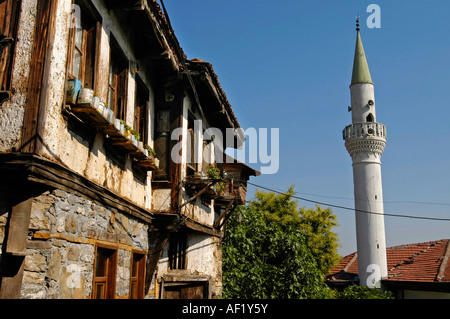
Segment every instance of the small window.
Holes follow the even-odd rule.
[[[79,79],[81,82],[83,87],[86,88],[95,89],[94,86],[96,73],[97,43],[97,31],[99,23],[88,8],[84,1],[74,1],[70,33],[69,61],[68,66],[68,77],[71,79]]]
[[[20,1],[14,0],[6,0],[0,1],[0,91],[6,91],[10,90],[13,58],[16,38],[17,28],[19,17]]]
[[[374,122],[374,118],[372,114],[370,113],[366,118],[366,122]]]
[[[93,299],[113,299],[115,295],[116,270],[117,266],[117,250],[97,247],[95,268],[93,290]]]
[[[149,113],[148,115],[149,105],[149,91],[143,82],[138,78],[137,79],[136,94],[135,113],[134,126],[135,130],[139,133],[142,143],[148,143],[148,119]]]
[[[108,107],[113,110],[115,117],[122,120],[126,120],[126,109],[128,77],[128,61],[123,53],[114,37],[111,34],[111,39],[110,46],[111,50],[110,61],[108,96]]]
[[[131,276],[130,291],[130,299],[144,299],[145,268],[145,254],[133,252],[132,256],[131,267]]]
[[[170,233],[169,244],[169,269],[186,269],[186,261],[187,239],[187,233],[185,232]]]
[[[197,148],[196,149],[195,140],[195,127],[194,125],[195,119],[194,115],[190,112],[189,111],[188,116],[187,149],[187,156],[188,154],[187,163],[188,175],[193,175],[196,170],[197,172],[197,166],[195,153]]]
[[[162,110],[156,109],[156,128],[154,144],[154,149],[160,161],[159,170],[153,173],[152,176],[153,180],[167,181],[170,177],[170,168],[171,164],[170,147],[171,140],[170,136],[171,122],[171,111],[166,109]]]

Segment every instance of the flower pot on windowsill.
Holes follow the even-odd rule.
[[[108,116],[108,110],[110,110],[106,107],[104,107],[102,112],[102,116],[106,119]]]
[[[94,93],[92,89],[84,88],[82,88],[79,93],[78,96],[77,103],[80,104],[91,104],[93,101],[94,97]]]
[[[125,133],[124,135],[127,139],[131,140],[132,136],[131,131],[129,129],[125,129]]]
[[[115,128],[119,131],[121,130],[121,124],[119,119],[114,119],[114,124]]]
[[[114,113],[110,108],[109,111],[107,119],[111,124],[114,124],[115,120]]]
[[[131,139],[132,143],[136,146],[137,146],[137,140],[136,136],[132,134]]]
[[[67,84],[66,103],[71,104],[76,104],[80,90],[81,90],[81,81],[77,79],[68,79]]]
[[[91,105],[94,109],[98,109],[100,104],[100,98],[98,96],[94,96],[92,101]]]
[[[96,108],[99,113],[103,115],[103,112],[105,108],[105,104],[104,103],[100,101],[98,107]]]

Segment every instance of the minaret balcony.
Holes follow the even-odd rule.
[[[386,139],[386,129],[384,125],[380,123],[372,122],[367,122],[363,123],[355,123],[348,126],[344,129],[343,134],[343,139],[347,141],[354,139],[366,138],[370,139],[371,138]]]

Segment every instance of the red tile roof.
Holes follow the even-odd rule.
[[[386,252],[387,258],[388,276],[385,280],[392,281],[429,282],[450,282],[450,264],[449,260],[450,254],[450,239],[443,239],[435,241],[403,245],[387,248]],[[339,265],[332,269],[326,281],[335,282],[351,280],[358,274],[357,253],[353,253],[343,257]]]

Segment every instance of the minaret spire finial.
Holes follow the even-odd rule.
[[[356,18],[356,31],[360,31],[359,24],[359,14]]]

